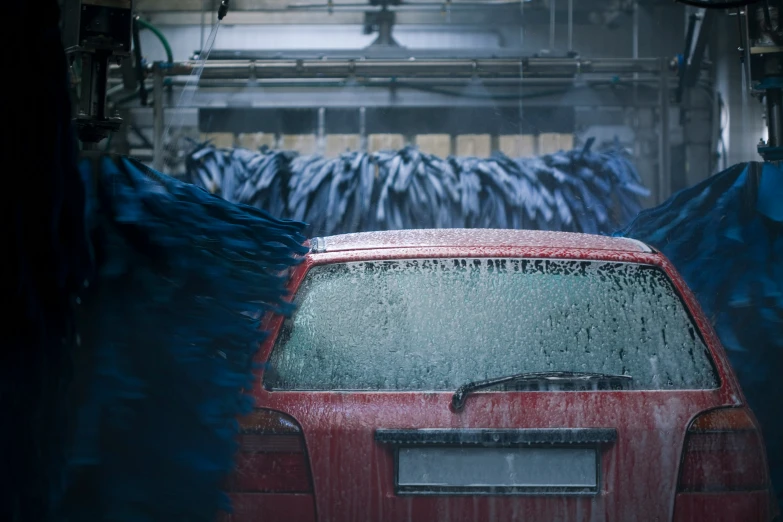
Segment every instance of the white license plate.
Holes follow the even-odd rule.
[[[599,486],[599,472],[598,453],[595,447],[570,448],[566,447],[400,447],[397,452],[397,492],[404,494],[570,494],[596,494]]]

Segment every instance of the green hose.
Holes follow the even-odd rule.
[[[159,40],[163,46],[167,55],[167,59],[169,63],[173,63],[173,55],[172,50],[169,43],[165,37],[159,29],[153,25],[139,17],[137,20],[141,28],[147,29],[151,31]]]

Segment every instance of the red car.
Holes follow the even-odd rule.
[[[761,434],[715,333],[681,278],[663,255],[635,240],[564,233],[499,230],[423,230],[353,234],[315,239],[304,263],[291,274],[290,289],[299,308],[291,319],[269,316],[264,325],[273,332],[258,354],[263,367],[254,392],[257,410],[243,421],[238,469],[231,483],[235,522],[510,521],[645,521],[768,522],[776,517]]]

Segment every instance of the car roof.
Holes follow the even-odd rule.
[[[642,242],[633,239],[576,233],[524,230],[498,229],[420,229],[355,233],[315,238],[311,243],[313,253],[336,252],[397,248],[458,247],[475,248],[490,247],[554,248],[609,251],[635,253],[649,253],[653,250]]]

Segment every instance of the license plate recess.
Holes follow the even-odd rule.
[[[611,428],[576,428],[572,429],[470,429],[466,430],[436,429],[406,430],[380,429],[376,431],[376,441],[393,446],[395,463],[395,492],[399,495],[597,495],[601,486],[601,447],[616,441],[617,431]]]

